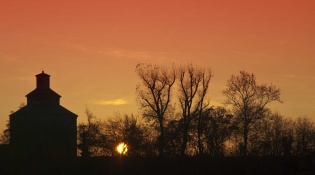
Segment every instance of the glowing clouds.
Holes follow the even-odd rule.
[[[128,101],[124,99],[117,99],[113,100],[105,100],[99,101],[95,104],[102,105],[115,105],[115,106],[128,104]]]

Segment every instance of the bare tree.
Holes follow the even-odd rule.
[[[243,131],[243,154],[247,156],[248,139],[248,135],[253,124],[258,120],[264,117],[265,106],[271,102],[276,101],[281,102],[280,97],[280,89],[273,85],[260,84],[262,85],[257,84],[255,75],[241,70],[240,75],[235,76],[233,74],[227,83],[227,88],[223,92],[223,94],[226,98],[226,104],[232,105],[241,123]]]
[[[220,156],[224,156],[225,146],[225,142],[229,140],[229,139],[236,127],[235,125],[234,127],[233,116],[223,107],[218,107],[214,108],[210,107],[212,108],[207,108],[203,113],[204,128],[205,142],[207,146],[207,149],[210,155],[216,157]]]
[[[285,156],[289,155],[292,151],[293,138],[294,134],[294,121],[290,118],[285,118],[279,114],[270,112],[266,117],[262,119],[255,123],[253,128],[252,133],[249,139],[251,149],[251,153],[254,154],[264,156]]]
[[[315,127],[313,122],[307,117],[300,117],[296,119],[295,126],[295,130],[296,148],[297,154],[304,154],[312,152],[315,150],[314,147],[314,139]]]
[[[182,126],[180,121],[176,119],[175,119],[168,121],[166,128],[165,127],[166,142],[167,148],[166,153],[168,157],[175,157],[179,156],[181,151],[180,149],[182,144],[181,145],[182,134],[181,130]]]
[[[149,133],[146,129],[145,125],[138,121],[138,117],[134,116],[133,114],[129,115],[126,114],[122,116],[118,112],[117,115],[108,119],[104,121],[103,126],[102,132],[107,136],[108,140],[107,144],[112,156],[116,154],[116,149],[115,149],[118,144],[122,142],[126,144],[128,148],[128,156],[145,156],[150,155],[150,152],[154,150],[151,147],[151,143],[149,140]]]
[[[273,129],[273,115],[270,110],[266,109],[264,113],[261,114],[262,118],[253,124],[253,128],[250,133],[248,137],[248,148],[247,153],[250,153],[251,155],[262,156],[268,156],[272,155],[273,147],[273,141],[275,141],[274,134],[275,134]]]
[[[82,157],[98,156],[101,155],[102,150],[101,141],[104,140],[104,135],[102,135],[101,130],[100,122],[91,111],[87,108],[86,107],[85,113],[87,117],[87,123],[80,123],[78,126],[78,139],[79,145],[78,143],[78,148]]]
[[[272,114],[270,119],[272,124],[271,130],[273,134],[272,135],[272,155],[277,156],[285,155],[291,150],[285,150],[285,145],[283,144],[283,140],[287,140],[285,139],[288,138],[293,135],[293,129],[292,120],[285,118],[279,114],[277,113],[273,113],[275,114]]]
[[[203,68],[190,64],[189,65],[180,67],[178,70],[179,87],[179,99],[181,110],[182,115],[183,131],[183,139],[181,149],[181,155],[185,155],[186,147],[187,149],[188,135],[189,131],[192,120],[194,119],[198,120],[198,128],[199,126],[201,121],[202,113],[203,109],[208,106],[208,103],[204,103],[206,95],[208,91],[210,80],[212,76],[210,69]],[[201,141],[201,133],[199,129],[198,130],[198,141],[199,153],[203,152]]]
[[[170,109],[171,96],[172,90],[176,77],[175,70],[172,66],[172,68],[148,64],[141,63],[136,66],[136,73],[140,79],[140,83],[136,89],[138,98],[138,102],[141,108],[144,117],[148,119],[152,119],[159,124],[159,129],[158,148],[160,156],[163,156],[165,147],[165,120],[167,113]]]

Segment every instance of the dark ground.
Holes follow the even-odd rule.
[[[64,162],[60,161],[43,160],[39,161],[35,160],[22,160],[9,161],[2,155],[0,158],[0,175],[11,174],[30,174],[34,175],[39,174],[66,174],[89,175],[135,174],[139,175],[146,174],[190,174],[233,175],[237,174],[242,175],[277,175],[314,174],[314,158],[305,156],[303,157],[247,157],[212,158],[208,157],[170,158],[160,159],[162,158],[142,158],[120,157],[104,157],[82,158],[78,158],[72,161],[68,161]]]

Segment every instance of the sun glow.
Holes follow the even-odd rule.
[[[116,146],[116,151],[121,155],[126,155],[128,151],[128,148],[126,144],[122,142],[123,143],[118,144],[117,148]]]

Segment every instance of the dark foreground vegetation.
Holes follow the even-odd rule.
[[[276,174],[274,175],[283,174],[295,174],[305,172],[314,172],[306,162],[299,162],[307,160],[299,160],[295,157],[288,158],[260,157],[242,157],[234,158],[236,157],[222,158],[199,157],[181,158],[170,158],[166,159],[158,158],[122,158],[101,158],[89,159],[84,162],[84,158],[80,160],[85,163],[86,167],[80,171],[84,174],[92,173],[93,174],[144,174],[221,174],[239,174],[243,175],[256,174]],[[104,164],[109,166],[105,167]]]
[[[34,175],[39,174],[54,174],[101,175],[124,174],[206,174],[215,174],[226,175],[230,174],[251,175],[255,174],[260,175],[285,175],[308,174],[314,174],[314,158],[310,156],[306,157],[232,157],[222,158],[200,157],[170,158],[157,158],[159,157],[149,158],[121,157],[101,157],[79,158],[70,162],[64,162],[47,160],[39,162],[28,160],[23,163],[19,161],[15,162],[8,162],[7,160],[1,159],[0,166],[1,174],[30,174]]]
[[[242,174],[314,174],[315,132],[315,124],[309,116],[301,116],[293,119],[272,111],[267,107],[271,103],[278,102],[282,103],[280,89],[271,84],[258,83],[254,74],[242,71],[237,75],[232,75],[222,92],[225,100],[221,106],[215,106],[211,105],[207,94],[213,74],[210,70],[190,64],[186,66],[175,67],[159,66],[147,64],[139,64],[136,68],[136,73],[140,81],[136,88],[137,100],[140,111],[140,115],[124,114],[100,120],[87,107],[86,112],[87,122],[77,124],[77,157],[67,161],[62,158],[53,158],[37,159],[31,151],[29,158],[22,160],[18,156],[13,158],[5,151],[0,152],[0,174]],[[0,144],[10,144],[10,122],[0,136]],[[122,142],[125,146],[123,152],[118,153],[116,146]],[[5,150],[11,149],[8,145],[0,145]]]

